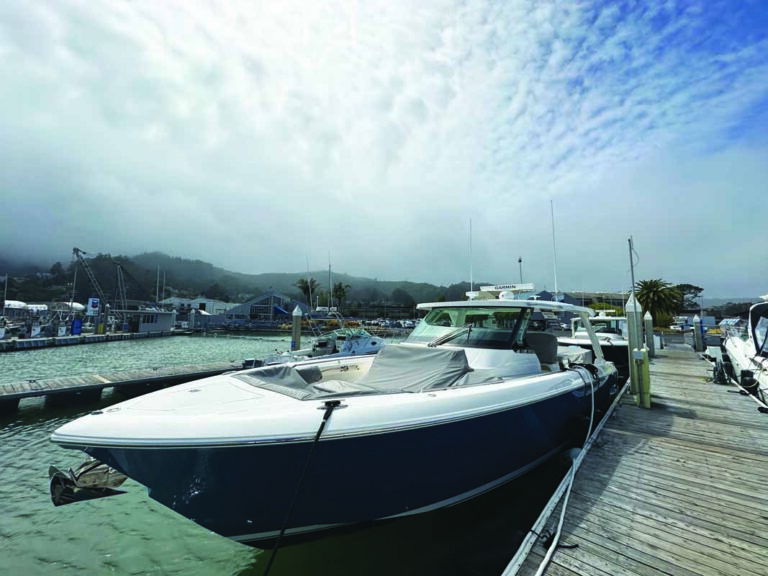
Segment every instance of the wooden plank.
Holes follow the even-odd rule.
[[[585,499],[573,503],[573,510],[568,510],[577,517],[583,516],[588,517],[597,523],[611,523],[622,527],[630,534],[643,533],[646,538],[661,541],[660,549],[666,550],[665,558],[677,558],[684,555],[687,549],[694,557],[706,556],[710,557],[709,564],[715,564],[712,569],[722,569],[721,561],[725,559],[730,567],[738,568],[743,575],[753,574],[758,576],[764,573],[764,556],[758,553],[758,549],[733,539],[724,538],[718,532],[699,529],[691,524],[684,522],[674,522],[665,517],[643,513],[628,514],[623,508],[607,505],[600,501],[594,506],[584,506]]]
[[[624,423],[624,432],[632,432],[649,437],[669,436],[677,443],[687,442],[696,445],[708,444],[714,447],[726,448],[738,451],[748,448],[752,452],[768,458],[768,434],[761,434],[762,438],[757,438],[753,435],[745,432],[744,428],[722,426],[719,430],[691,429],[683,425],[665,425],[651,420],[644,424],[628,422]],[[608,431],[613,431],[614,427],[608,427]],[[767,444],[760,444],[765,441]]]
[[[595,516],[590,514],[581,517],[574,513],[579,510],[574,508],[571,519],[566,520],[565,527],[569,541],[578,543],[585,534],[590,534],[595,542],[606,541],[614,542],[623,546],[627,556],[634,557],[639,553],[643,555],[644,561],[656,571],[678,574],[685,570],[700,574],[713,572],[711,565],[705,571],[701,566],[711,564],[717,565],[719,561],[715,558],[710,562],[696,554],[688,551],[679,540],[654,528],[648,533],[642,531],[635,517],[628,523],[623,523],[617,518],[607,524]]]
[[[578,551],[567,549],[560,549],[556,554],[559,560],[560,555],[575,556],[583,551],[588,552],[595,557],[594,562],[614,564],[613,574],[633,574],[642,575],[673,574],[677,576],[701,576],[701,572],[687,568],[658,557],[657,549],[651,546],[644,545],[614,529],[612,523],[605,526],[591,524],[583,526],[577,531],[577,526],[566,520],[563,527],[566,532],[565,540],[579,544]]]
[[[743,463],[735,460],[727,461],[716,456],[703,461],[693,459],[685,449],[667,450],[665,446],[649,443],[632,453],[621,450],[622,446],[607,444],[599,449],[604,457],[620,460],[622,465],[617,468],[619,472],[632,468],[634,476],[640,471],[660,477],[666,475],[670,478],[684,479],[685,483],[705,493],[712,492],[722,496],[723,490],[731,491],[735,497],[745,496],[759,505],[768,506],[768,493],[754,490],[768,479],[768,467],[761,462],[748,461]]]
[[[756,491],[756,487],[764,485],[768,471],[755,465],[751,470],[748,465],[735,462],[723,464],[716,460],[712,462],[696,462],[689,459],[682,453],[676,458],[674,453],[663,453],[647,455],[640,452],[623,456],[614,449],[605,450],[606,457],[622,457],[622,465],[618,468],[619,472],[632,469],[635,477],[639,471],[650,477],[665,478],[669,481],[682,482],[704,494],[716,494],[719,498],[725,491],[736,500],[747,498],[757,506],[768,507],[768,494],[762,491]]]

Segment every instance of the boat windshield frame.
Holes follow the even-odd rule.
[[[753,306],[750,312],[750,317],[749,322],[751,330],[751,336],[754,343],[755,351],[756,355],[768,357],[768,304],[761,303]]]
[[[523,337],[533,314],[533,309],[529,306],[499,306],[458,305],[442,306],[436,304],[406,338],[405,343],[474,348],[512,350],[524,347]],[[451,333],[456,333],[455,337],[451,337]],[[440,341],[448,336],[446,341]]]

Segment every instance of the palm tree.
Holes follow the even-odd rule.
[[[680,293],[669,283],[660,279],[638,281],[635,287],[637,300],[641,304],[643,311],[649,312],[653,318],[656,325],[663,325],[662,319],[670,318],[677,310],[680,300]]]
[[[340,311],[343,303],[347,299],[348,290],[352,287],[348,284],[345,284],[341,282],[337,282],[333,287],[332,293],[334,298],[338,303],[339,309]]]
[[[310,307],[312,304],[311,299],[311,295],[317,291],[318,286],[318,282],[313,278],[305,279],[301,278],[293,285],[301,291]]]

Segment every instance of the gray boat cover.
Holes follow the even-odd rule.
[[[315,394],[309,387],[309,380],[304,378],[298,370],[288,365],[282,364],[258,368],[234,376],[254,387],[262,388],[287,395],[295,398],[301,400],[307,399]]]
[[[462,348],[439,347],[430,348],[422,345],[396,344],[384,346],[377,354],[368,373],[357,382],[362,385],[381,392],[416,392],[450,386],[465,374],[472,371],[468,364],[466,354]]]
[[[302,400],[313,399],[330,394],[419,392],[431,389],[444,388],[462,381],[462,377],[471,372],[464,349],[458,348],[431,348],[420,345],[397,344],[383,346],[374,359],[368,373],[354,383],[339,380],[319,381],[312,370],[300,370],[287,365],[280,365],[258,368],[234,376],[253,386],[281,393]]]

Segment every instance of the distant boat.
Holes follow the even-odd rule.
[[[312,358],[327,357],[341,357],[359,355],[375,354],[385,345],[385,339],[380,336],[372,334],[363,328],[347,326],[347,321],[339,314],[330,317],[340,325],[340,327],[325,333],[319,333],[314,337],[311,347],[294,351],[276,352],[262,359],[256,359],[250,358],[243,361],[243,368],[251,368],[260,366],[305,360]]]
[[[627,317],[611,316],[601,314],[588,319],[598,339],[605,358],[615,364],[621,378],[625,380],[629,377],[629,342],[627,336]],[[570,336],[562,336],[557,339],[562,345],[577,346],[584,348],[591,347],[588,330],[582,318],[577,317],[572,319]]]
[[[580,446],[599,406],[605,406],[616,389],[617,371],[598,348],[589,351],[559,346],[555,335],[529,329],[534,311],[570,312],[586,319],[591,311],[562,303],[514,299],[503,290],[494,298],[419,304],[427,314],[402,344],[387,344],[376,354],[320,358],[235,372],[166,389],[97,411],[57,428],[50,438],[62,447],[82,450],[96,460],[146,486],[153,499],[210,530],[243,543],[261,547],[318,536],[344,526],[422,513],[461,502],[507,483],[573,446]],[[57,491],[78,489],[63,475],[57,475]]]
[[[756,396],[764,403],[768,403],[768,301],[751,306],[746,323],[724,321],[720,323],[721,331],[725,332],[722,347],[726,354],[723,359],[724,365],[715,369],[721,369],[729,376],[735,380],[744,388]]]
[[[24,302],[12,300],[4,300],[3,307],[3,316],[0,317],[0,339],[17,337],[21,336],[25,327],[24,323],[28,315],[28,305]]]

